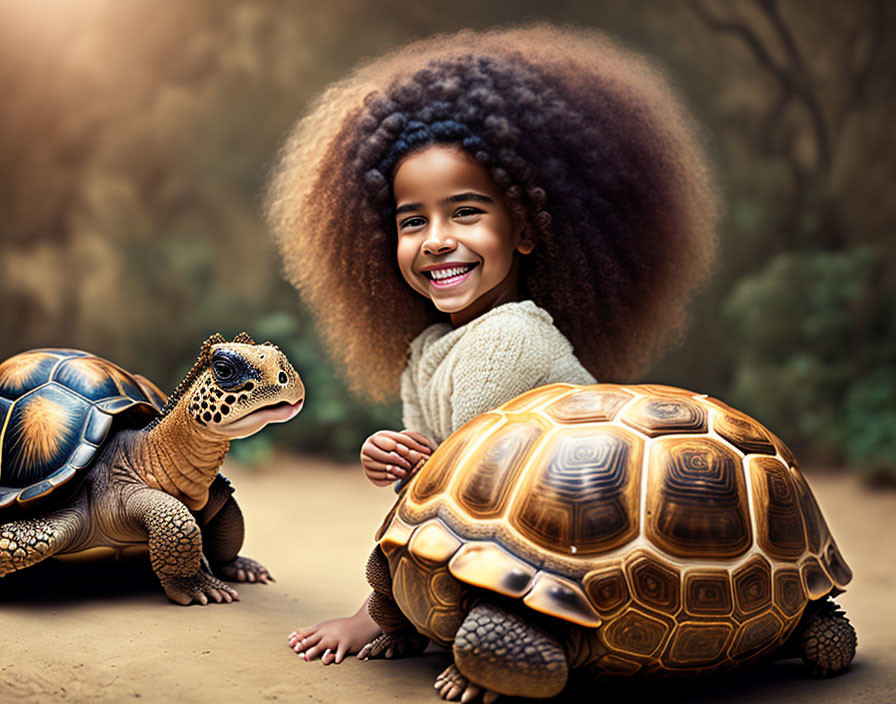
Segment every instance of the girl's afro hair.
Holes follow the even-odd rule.
[[[599,32],[538,25],[479,33],[464,31],[417,42],[363,65],[324,92],[288,137],[266,193],[266,212],[288,275],[316,316],[323,338],[355,389],[380,400],[396,394],[410,341],[428,325],[446,318],[404,282],[397,266],[391,178],[402,156],[433,143],[455,143],[488,167],[513,213],[527,224],[537,244],[520,271],[523,294],[548,311],[572,344],[578,358],[601,381],[629,381],[683,332],[687,300],[706,276],[714,256],[718,203],[709,167],[690,117],[657,70],[640,57]]]

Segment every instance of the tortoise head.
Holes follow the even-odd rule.
[[[257,344],[245,333],[241,333],[229,342],[219,334],[213,335],[203,344],[197,363],[172,396],[168,403],[183,403],[190,417],[194,422],[230,439],[246,437],[256,433],[268,424],[288,421],[301,410],[304,400],[304,386],[299,376],[283,353],[272,343]]]

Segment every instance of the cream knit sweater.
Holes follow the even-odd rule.
[[[438,443],[470,419],[500,405],[523,392],[541,385],[558,382],[593,384],[595,379],[574,356],[571,344],[553,324],[550,314],[530,300],[502,304],[461,327],[454,329],[447,323],[438,323],[427,328],[411,342],[409,360],[400,380],[404,427],[419,432]]]

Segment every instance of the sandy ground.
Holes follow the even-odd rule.
[[[299,457],[280,457],[272,465],[253,471],[231,463],[225,467],[247,519],[245,554],[263,562],[279,581],[271,585],[241,585],[239,604],[180,607],[168,602],[151,573],[145,568],[47,563],[0,580],[0,702],[215,702],[284,700],[292,702],[438,702],[431,682],[450,661],[448,652],[433,649],[419,658],[364,663],[352,658],[337,667],[303,662],[286,647],[286,635],[296,627],[354,611],[367,593],[362,572],[375,530],[395,495],[389,490],[376,489],[364,481],[359,470]],[[896,491],[867,489],[850,476],[809,476],[831,527],[857,578],[840,600],[860,635],[858,655],[848,674],[829,680],[811,680],[796,660],[761,665],[735,676],[705,681],[590,683],[571,686],[557,701],[588,701],[631,698],[668,702],[895,702],[896,694]]]

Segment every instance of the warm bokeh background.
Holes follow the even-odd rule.
[[[0,358],[36,346],[72,346],[91,350],[172,388],[189,367],[202,340],[212,331],[273,339],[288,352],[310,389],[306,409],[297,421],[236,447],[244,459],[264,460],[273,441],[352,458],[370,430],[398,426],[397,408],[372,408],[349,396],[325,361],[308,316],[279,274],[279,264],[259,213],[259,194],[282,136],[316,93],[363,58],[437,31],[540,19],[604,28],[661,61],[702,123],[727,199],[719,262],[713,281],[695,305],[693,324],[685,341],[644,378],[709,392],[757,416],[807,460],[896,478],[896,267],[894,168],[894,7],[885,2],[603,0],[419,2],[196,0],[184,3],[149,0],[5,0],[0,9]]]

